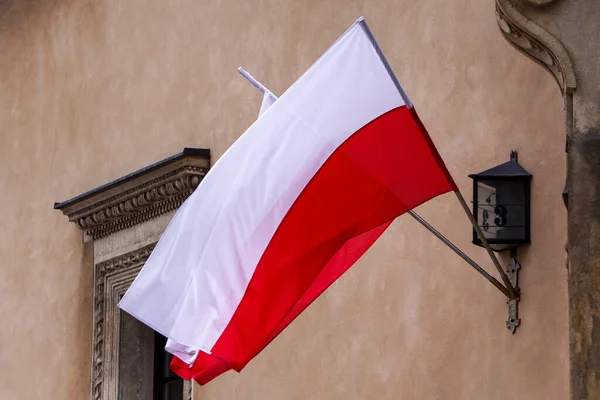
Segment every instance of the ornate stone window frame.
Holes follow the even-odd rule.
[[[94,283],[91,400],[117,400],[119,388],[119,357],[120,313],[117,305],[121,297],[136,277],[176,210],[194,190],[206,174],[210,166],[210,151],[205,149],[186,148],[180,153],[64,202],[55,204],[54,208],[60,210],[83,231],[84,242],[94,241]],[[185,399],[192,399],[192,386],[190,382],[184,382]]]

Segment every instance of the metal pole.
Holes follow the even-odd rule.
[[[504,286],[495,278],[482,268],[443,235],[412,210],[407,213],[410,215],[422,225],[451,249],[478,272],[482,275],[491,283],[505,295],[510,298],[511,296],[509,290]]]
[[[253,85],[260,90],[263,94],[269,92],[271,92],[263,85],[251,75],[241,67],[239,67],[237,71]]]
[[[517,298],[516,292],[509,279],[499,262],[480,228],[475,219],[461,193],[457,190],[455,193],[461,205],[468,217],[471,223],[477,234],[484,246],[487,252],[499,273],[504,283],[510,294],[509,298],[513,299]]]
[[[394,73],[382,50],[377,42],[364,17],[360,17],[357,21],[358,24],[360,24],[363,30],[369,39],[376,52],[389,75],[400,94],[405,104],[408,108],[412,108],[412,103],[406,92]]]
[[[409,98],[404,89],[395,75],[390,65],[377,42],[372,32],[363,17],[360,17],[357,21],[361,26],[371,42],[376,52],[393,82],[398,90],[407,107],[412,107],[412,103]],[[503,281],[510,294],[509,298],[513,299],[517,297],[515,291],[510,282],[506,274],[500,265],[498,261],[470,211],[460,192],[456,191],[456,195],[461,203],[479,237],[484,245],[494,264],[500,274]]]

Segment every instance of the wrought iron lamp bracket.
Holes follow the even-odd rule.
[[[518,326],[520,326],[521,320],[518,313],[518,304],[520,300],[520,288],[518,284],[519,271],[521,267],[516,258],[517,254],[517,248],[512,248],[510,251],[511,260],[507,270],[507,274],[512,285],[516,293],[516,297],[512,299],[508,298],[507,300],[508,308],[508,318],[506,322],[506,328],[514,334]]]

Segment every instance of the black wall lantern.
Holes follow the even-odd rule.
[[[517,153],[513,151],[510,156],[510,161],[497,166],[480,173],[468,175],[473,179],[473,213],[491,248],[498,251],[516,247],[530,242],[530,183],[532,175],[523,168],[517,161]],[[473,243],[482,247],[482,243],[473,229]]]
[[[530,184],[532,175],[528,172],[518,163],[517,152],[513,151],[510,156],[510,161],[477,174],[468,175],[473,179],[473,214],[477,224],[481,229],[491,248],[496,251],[511,249],[511,262],[508,269],[507,274],[518,295],[518,272],[520,266],[516,259],[516,247],[530,242]],[[514,333],[520,322],[518,316],[517,299],[509,300],[509,317],[506,327]],[[479,246],[483,245],[473,229],[473,243]]]

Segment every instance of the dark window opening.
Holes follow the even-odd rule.
[[[172,355],[164,350],[167,338],[155,332],[154,370],[154,396],[153,400],[183,400],[184,380],[170,370],[169,366],[173,357]]]

